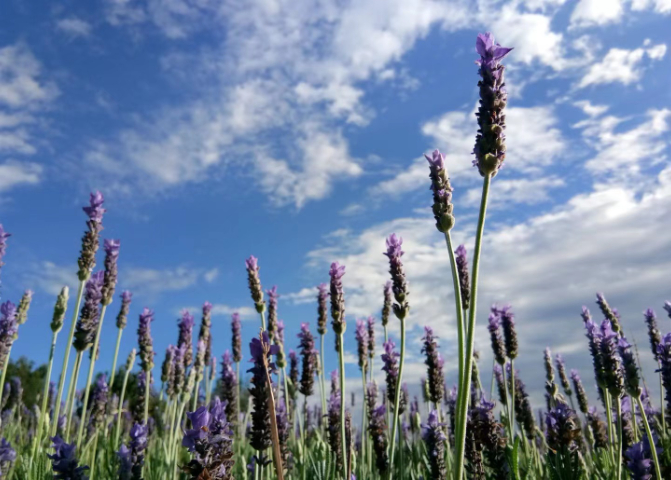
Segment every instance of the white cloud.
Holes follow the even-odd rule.
[[[646,56],[652,60],[660,60],[664,55],[666,51],[666,46],[662,44],[646,48],[642,47],[633,50],[629,50],[616,48],[611,48],[601,61],[591,66],[577,85],[578,88],[582,88],[592,85],[615,83],[620,83],[627,85],[637,82],[641,79],[644,68],[643,62]]]
[[[62,32],[71,37],[86,37],[90,36],[92,28],[91,24],[77,17],[71,17],[58,20],[56,24],[57,29]]]
[[[218,278],[219,274],[219,269],[217,268],[213,268],[213,269],[206,271],[203,276],[205,280],[209,283],[211,283]]]
[[[612,116],[604,117],[594,121],[589,121],[578,124],[579,128],[583,126],[585,139],[597,152],[596,156],[586,162],[585,167],[595,173],[602,174],[607,172],[615,174],[618,178],[629,183],[633,181],[646,165],[652,165],[663,161],[667,158],[663,153],[668,150],[669,143],[668,132],[670,127],[671,109],[649,110],[644,121],[630,129],[624,130],[620,127],[626,120]]]
[[[575,26],[582,27],[596,25],[602,25],[619,22],[622,18],[624,11],[622,0],[580,0],[574,9],[571,15],[571,26]]]
[[[632,10],[637,11],[650,9],[656,12],[660,13],[667,14],[671,13],[671,0],[633,0],[632,5]]]
[[[559,188],[565,186],[565,182],[561,179],[555,176],[541,176],[540,178],[526,179],[507,179],[497,180],[497,187],[492,193],[490,199],[491,208],[498,209],[508,208],[519,204],[530,205],[547,202],[552,199],[548,193],[550,190]],[[466,195],[465,202],[469,205],[474,207],[479,205],[481,196],[482,188],[469,189]]]
[[[224,304],[213,304],[211,315],[216,316],[230,316],[234,313],[239,313],[241,320],[258,319],[259,315],[254,308],[246,306],[234,307]],[[191,312],[200,312],[203,307],[184,307]]]
[[[49,261],[43,261],[27,270],[24,276],[24,282],[29,288],[41,290],[51,295],[58,295],[64,286],[68,286],[72,296],[79,284],[76,266],[67,267],[58,265]]]
[[[6,192],[17,186],[24,185],[34,185],[39,184],[42,178],[43,169],[41,165],[29,162],[18,162],[10,160],[0,165],[0,193]],[[2,136],[0,132],[0,150],[2,150],[1,141]]]
[[[573,103],[573,105],[581,109],[586,114],[591,117],[596,117],[601,115],[606,112],[610,108],[606,105],[596,105],[592,104],[589,100],[582,100]]]

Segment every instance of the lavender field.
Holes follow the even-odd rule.
[[[124,480],[413,479],[492,480],[671,479],[671,335],[668,331],[671,303],[660,297],[656,305],[641,305],[635,331],[626,331],[619,311],[596,291],[593,306],[573,305],[573,324],[585,332],[579,348],[591,356],[590,378],[584,378],[548,346],[544,353],[545,385],[529,386],[524,380],[538,375],[516,363],[527,344],[519,340],[514,307],[504,301],[488,307],[478,299],[481,261],[490,254],[483,242],[491,199],[496,199],[500,170],[517,159],[506,154],[506,119],[508,98],[505,63],[516,55],[515,45],[502,47],[491,33],[478,34],[469,62],[475,59],[479,100],[472,158],[461,158],[478,172],[480,185],[474,243],[457,245],[452,238],[460,229],[460,215],[452,200],[460,195],[460,175],[450,176],[450,170],[464,171],[437,149],[424,157],[426,204],[431,204],[436,238],[445,242],[444,259],[450,268],[438,271],[439,288],[449,288],[453,295],[443,308],[453,313],[455,322],[440,329],[425,325],[420,345],[406,338],[408,322],[416,308],[402,237],[391,231],[380,239],[379,261],[389,268],[387,282],[376,286],[379,302],[368,307],[380,315],[358,318],[347,311],[349,266],[333,261],[320,284],[310,290],[313,318],[300,324],[298,336],[285,335],[285,322],[280,320],[278,289],[264,284],[263,257],[232,258],[239,283],[248,285],[249,295],[238,303],[254,311],[252,335],[243,335],[241,314],[234,312],[223,320],[213,319],[213,304],[205,300],[199,316],[183,310],[173,335],[177,340],[162,352],[153,347],[157,324],[152,306],[136,305],[132,291],[121,289],[117,262],[126,242],[106,237],[107,222],[104,192],[92,192],[80,218],[84,232],[76,265],[77,289],[64,286],[53,302],[50,353],[35,396],[25,396],[19,361],[12,353],[14,345],[29,341],[34,349],[50,349],[21,333],[31,318],[32,290],[15,299],[0,299],[0,477],[9,479]],[[12,261],[12,250],[23,241],[6,222],[0,226],[0,266]],[[355,346],[360,376],[358,395],[347,389],[347,346]],[[222,352],[213,348],[212,324],[224,321],[232,342]],[[420,385],[403,370],[410,355],[422,357],[425,367]],[[653,355],[654,368],[644,368],[638,354],[645,348]],[[490,345],[492,362],[481,361],[477,345]],[[545,402],[533,402],[529,388],[544,388]],[[337,355],[337,369],[327,372],[325,356]],[[114,352],[111,366],[98,360],[100,353]],[[103,326],[115,325],[116,337],[103,335]],[[446,364],[456,372],[454,384],[447,380]],[[135,346],[130,352],[121,347],[130,336]],[[80,232],[71,231],[73,244]],[[54,359],[62,351],[62,365]]]

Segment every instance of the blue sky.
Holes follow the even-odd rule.
[[[219,356],[230,343],[229,313],[237,310],[246,315],[246,339],[259,327],[247,289],[243,260],[252,253],[260,259],[263,286],[277,285],[290,347],[302,321],[316,322],[315,285],[328,280],[328,265],[335,259],[347,265],[345,284],[350,338],[347,371],[355,389],[359,383],[353,343],[355,318],[379,313],[387,268],[383,238],[395,231],[406,239],[406,265],[411,291],[409,382],[417,382],[423,371],[419,342],[424,324],[438,328],[450,379],[455,376],[455,333],[447,254],[431,219],[428,168],[421,155],[437,147],[446,153],[458,219],[454,237],[470,250],[481,181],[471,164],[477,96],[474,42],[478,31],[492,31],[501,44],[516,48],[506,60],[509,93],[507,165],[494,180],[483,259],[478,342],[484,379],[489,382],[491,357],[484,321],[489,304],[508,301],[515,307],[522,343],[519,367],[533,391],[542,392],[541,355],[548,344],[587,379],[592,377],[579,315],[581,305],[594,306],[594,292],[604,291],[638,344],[649,376],[652,370],[641,312],[649,305],[658,311],[664,333],[671,327],[660,306],[670,297],[671,237],[667,227],[671,206],[669,149],[671,116],[669,0],[536,0],[505,2],[404,0],[316,1],[109,0],[93,2],[4,2],[0,19],[0,221],[12,235],[2,274],[2,297],[16,301],[27,287],[36,291],[29,322],[23,326],[12,353],[46,361],[50,334],[48,326],[55,295],[63,284],[75,285],[76,260],[84,227],[83,206],[90,190],[100,189],[107,198],[104,236],[121,239],[120,288],[134,291],[131,319],[122,344],[122,356],[134,346],[137,315],[144,305],[157,311],[153,328],[158,355],[177,337],[176,322],[181,308],[197,309],[205,299],[215,304],[214,349]],[[114,328],[110,315],[105,323],[100,368],[110,368]],[[329,332],[326,369],[336,365]]]

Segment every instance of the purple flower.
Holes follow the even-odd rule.
[[[235,426],[238,414],[237,409],[237,404],[238,382],[237,375],[233,367],[233,363],[231,354],[227,349],[222,356],[221,387],[221,391],[223,399],[226,403],[226,409],[225,407],[226,416]]]
[[[320,335],[325,335],[327,331],[328,312],[327,301],[329,296],[328,285],[324,283],[317,286],[318,292],[317,296],[318,308],[318,326],[317,330]]]
[[[47,455],[52,462],[52,468],[54,472],[54,480],[88,480],[88,476],[84,472],[90,468],[87,466],[79,466],[75,451],[75,443],[67,444],[59,435],[51,438],[55,452],[53,455]]]
[[[57,298],[53,313],[52,321],[50,325],[52,332],[56,333],[60,331],[62,328],[67,308],[68,299],[69,295],[69,289],[67,286],[63,286]]]
[[[375,355],[375,320],[373,316],[369,316],[367,320],[368,347],[368,355],[370,359],[373,359]]]
[[[488,320],[488,329],[490,333],[491,344],[495,359],[498,365],[503,365],[506,363],[505,354],[505,349],[502,337],[500,331],[500,321],[501,321],[498,309],[493,305]]]
[[[671,319],[671,301],[665,301],[664,307],[663,307],[664,309],[668,314]]]
[[[151,323],[154,319],[154,312],[151,310],[145,307],[139,317],[138,336],[139,351],[141,367],[143,371],[147,372],[152,370],[154,365],[153,360],[154,356],[153,347],[153,342],[151,334]]]
[[[566,373],[566,369],[565,364],[563,358],[560,354],[556,354],[555,361],[559,378],[565,393],[570,397],[572,396],[572,390]]]
[[[454,226],[455,220],[453,213],[453,204],[451,203],[452,189],[444,162],[445,156],[436,149],[432,152],[432,156],[424,155],[429,163],[430,170],[431,188],[433,195],[433,204],[432,208],[438,231],[444,233],[449,231]]]
[[[297,337],[300,339],[300,350],[302,358],[302,372],[298,391],[306,397],[312,395],[314,386],[314,377],[316,372],[317,360],[317,352],[315,348],[314,338],[309,329],[309,323],[301,323],[301,330]]]
[[[98,378],[94,386],[91,401],[91,407],[89,428],[90,434],[104,426],[104,424],[109,391],[106,379],[106,375],[102,374]]]
[[[327,414],[328,420],[328,425],[327,429],[329,446],[339,468],[342,469],[344,462],[342,451],[341,418],[341,396],[339,391],[332,393],[328,401],[328,410]]]
[[[346,324],[344,319],[345,313],[345,306],[342,279],[345,273],[345,266],[341,265],[337,262],[332,262],[329,273],[331,279],[330,284],[331,309],[332,321],[332,325],[334,332],[338,337],[344,333],[346,328]],[[336,345],[336,350],[339,350],[338,339]]]
[[[289,421],[286,404],[283,398],[279,398],[276,405],[276,419],[280,448],[282,459],[282,463],[287,470],[291,469],[292,461],[292,454],[289,448],[289,439],[291,432],[291,425]]]
[[[10,469],[12,464],[16,458],[16,451],[12,447],[10,443],[4,437],[0,441],[0,476],[5,477]]]
[[[458,246],[455,251],[458,276],[459,276],[462,307],[465,310],[470,307],[470,281],[467,251],[463,244]]]
[[[268,299],[267,303],[268,309],[267,325],[267,329],[271,341],[275,340],[275,336],[277,328],[277,305],[279,296],[277,292],[277,286],[273,286],[270,290],[266,290],[266,294],[268,295]]]
[[[142,468],[144,464],[144,451],[146,450],[148,442],[148,427],[140,423],[135,423],[129,432],[130,438],[129,448],[123,445],[117,454],[120,460],[120,472],[123,467],[128,476],[122,478],[132,480],[142,480]]]
[[[194,318],[188,310],[184,309],[182,312],[181,318],[178,323],[179,332],[177,346],[181,348],[183,345],[185,348],[184,363],[187,368],[193,362],[193,344],[192,335],[194,323]]]
[[[263,298],[263,292],[259,276],[259,272],[258,259],[252,255],[245,262],[248,275],[248,284],[252,298],[255,304],[255,307],[258,313],[263,313],[265,310],[265,304]]]
[[[211,312],[213,307],[211,303],[206,301],[202,307],[202,317],[199,335],[199,340],[202,340],[205,344],[204,365],[210,365],[212,356],[211,345]]]
[[[7,301],[0,305],[0,365],[5,366],[9,352],[18,332],[18,325],[16,319],[16,306],[11,301]]]
[[[90,194],[90,202],[89,206],[83,207],[83,211],[88,215],[89,219],[97,223],[101,223],[103,215],[106,211],[102,206],[104,202],[104,198],[101,192],[97,191]]]
[[[505,116],[504,111],[507,101],[507,93],[505,88],[504,73],[505,67],[499,63],[512,49],[501,46],[495,42],[492,34],[488,32],[484,34],[479,34],[476,43],[476,50],[480,57],[476,64],[480,65],[479,72],[481,79],[478,83],[480,94],[479,108],[476,114],[479,128],[474,149],[475,158],[474,163],[483,177],[496,175],[505,158]]]
[[[494,371],[493,371],[497,385],[497,389],[500,401],[502,405],[508,405],[507,391],[503,376],[503,370],[500,364],[494,364]]]
[[[386,372],[387,398],[392,406],[395,404],[395,396],[398,383],[398,377],[399,373],[398,368],[398,363],[400,355],[398,352],[394,351],[395,345],[393,341],[389,340],[383,344],[385,353],[381,355],[383,363],[382,370]]]
[[[592,320],[591,315],[589,310],[586,306],[582,306],[581,316],[584,322],[587,323],[587,322]]]
[[[127,318],[129,311],[130,305],[132,298],[132,293],[127,290],[122,292],[120,296],[122,301],[120,310],[117,316],[116,321],[117,328],[122,329],[126,328],[127,322]]]
[[[375,406],[375,398],[371,397],[369,417],[368,430],[371,437],[374,453],[375,451],[376,466],[380,475],[384,477],[389,468],[389,458],[387,453],[388,447],[388,428],[386,422],[386,410],[384,405]],[[374,384],[368,384],[369,391]]]
[[[91,347],[94,342],[99,320],[99,310],[102,297],[102,292],[104,277],[104,270],[91,275],[85,287],[84,302],[76,328],[73,345],[79,353]]]
[[[643,313],[645,320],[645,322],[648,328],[648,334],[652,352],[655,359],[657,359],[657,347],[661,339],[661,334],[658,328],[655,313],[653,309],[649,308]]]
[[[565,448],[570,452],[574,452],[579,448],[580,438],[581,436],[579,422],[575,413],[567,404],[558,399],[554,408],[550,409],[546,416],[547,439],[549,447],[554,451],[558,451]]]
[[[409,293],[403,265],[401,258],[404,253],[402,249],[402,238],[393,233],[386,239],[387,250],[384,254],[389,258],[390,269],[389,272],[391,276],[392,284],[392,289],[396,302],[393,306],[394,314],[401,320],[405,319],[409,312],[409,306],[407,299]]]
[[[580,411],[586,415],[589,409],[589,407],[587,395],[577,370],[573,369],[570,373],[571,379],[573,383],[577,398]]]
[[[279,346],[270,344],[268,334],[264,331],[259,338],[253,338],[250,343],[251,362],[253,362],[253,367],[248,371],[252,373],[250,392],[252,396],[253,408],[252,415],[252,428],[250,436],[250,445],[256,450],[261,451],[271,447],[270,426],[270,413],[268,409],[268,402],[271,392],[267,378],[276,368],[270,360],[270,356],[278,354]]]
[[[99,235],[102,230],[102,217],[106,210],[102,206],[104,200],[101,192],[95,192],[90,195],[90,205],[82,208],[89,218],[87,222],[88,229],[85,233],[82,239],[82,245],[80,255],[78,262],[79,268],[78,275],[79,281],[86,281],[89,277],[95,265],[95,255],[99,247]]]
[[[169,398],[174,398],[175,393],[174,388],[174,377],[175,357],[176,347],[173,345],[168,345],[161,368],[161,381],[167,388],[167,394]]]
[[[618,345],[618,350],[621,358],[624,371],[625,383],[625,388],[627,392],[632,398],[636,398],[640,397],[642,390],[640,386],[640,378],[638,370],[638,366],[630,345],[624,336],[619,338]]]
[[[624,454],[627,460],[626,465],[630,472],[632,480],[648,480],[652,479],[652,467],[651,452],[645,448],[643,441],[641,441],[629,447]]]
[[[120,240],[110,239],[104,239],[105,260],[104,263],[105,267],[104,278],[102,290],[102,301],[103,305],[109,305],[112,301],[117,281],[118,271],[117,265],[120,247]]]
[[[615,333],[621,333],[620,319],[616,309],[612,309],[609,305],[604,296],[603,293],[597,293],[596,296],[597,300],[596,301],[603,314],[610,322],[612,329]]]
[[[236,363],[242,361],[242,343],[241,326],[240,317],[239,313],[236,312],[232,314],[231,328],[232,330],[232,346],[233,358]]]
[[[657,355],[660,365],[660,371],[665,392],[666,409],[665,410],[667,422],[671,422],[671,333],[668,333],[663,337],[658,346]]]
[[[426,424],[422,426],[423,431],[422,436],[426,446],[429,459],[429,463],[431,468],[431,477],[436,479],[441,478],[447,478],[445,459],[445,447],[447,438],[444,432],[444,424],[440,422],[437,410],[432,410],[429,414]]]
[[[618,338],[618,334],[613,330],[611,322],[605,318],[600,327],[601,333],[600,352],[603,365],[603,378],[605,386],[612,395],[617,398],[621,397],[624,393],[625,385],[623,364],[617,348]]]
[[[207,437],[207,427],[209,426],[211,417],[207,407],[205,406],[201,406],[194,412],[187,413],[187,418],[191,421],[192,428],[186,431],[182,440],[182,446],[186,448],[191,452],[195,451],[196,443],[203,440]]]
[[[429,399],[437,406],[442,402],[444,395],[444,377],[443,368],[444,362],[440,354],[440,349],[431,327],[424,327],[425,333],[424,337],[422,338],[423,342],[422,353],[425,353],[425,363],[427,366],[427,371],[429,395]]]
[[[358,359],[358,364],[362,372],[366,373],[368,365],[368,333],[366,320],[362,319],[356,319],[356,335]]]
[[[389,315],[391,311],[393,299],[392,286],[392,282],[388,280],[385,284],[383,289],[384,299],[381,315],[381,322],[384,328],[388,323]]]
[[[511,360],[516,358],[518,353],[518,342],[515,328],[514,315],[512,311],[512,307],[510,305],[506,305],[496,310],[500,318],[504,336],[504,341],[507,355]]]

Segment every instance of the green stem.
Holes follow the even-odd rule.
[[[54,421],[52,422],[51,433],[52,437],[56,435],[64,386],[67,375],[68,364],[69,360],[70,346],[73,340],[77,318],[82,299],[85,282],[87,280],[80,280],[75,308],[74,310],[72,322],[65,353],[59,381],[59,385],[57,395],[55,399],[54,416]]]
[[[126,389],[130,373],[130,369],[125,371],[124,379],[120,396],[119,401],[119,405],[117,415],[116,430],[116,434],[114,447],[117,448],[119,444],[119,438],[121,430],[121,424],[123,405]]]
[[[64,433],[65,442],[69,441],[69,436],[72,417],[74,409],[76,390],[81,364],[82,352],[77,352],[74,366],[73,375],[71,381],[68,404],[66,405],[67,411],[67,416],[66,429]]]
[[[30,461],[30,465],[32,465],[38,444],[41,443],[42,432],[44,425],[48,400],[48,395],[51,375],[52,371],[54,355],[57,341],[58,331],[52,333],[52,340],[47,370],[42,396],[42,401],[38,425],[37,432],[34,438]]]
[[[320,337],[320,356],[321,366],[320,364],[321,370],[321,395],[322,411],[324,414],[327,412],[326,405],[326,400],[325,377],[324,352],[324,336],[323,333]]]
[[[515,378],[514,359],[510,359],[511,371],[511,386],[512,384],[510,395],[511,393],[511,404],[514,408],[511,408],[511,438],[514,442],[515,434],[515,411],[514,407],[515,403]]]
[[[347,477],[347,459],[346,432],[345,419],[346,421],[345,412],[345,388],[344,343],[344,336],[341,332],[338,337],[339,355],[340,379],[340,405],[341,415],[340,419],[341,427],[341,440],[342,448],[343,470],[343,476],[345,480],[349,480]]]
[[[463,313],[461,296],[460,281],[453,247],[450,232],[449,230],[444,234],[450,262],[455,300],[458,335],[458,374],[459,372],[458,381],[459,388],[461,391],[464,375],[464,350],[465,338],[464,325]]]
[[[94,480],[95,476],[95,468],[96,460],[97,454],[96,456],[97,451],[98,437],[99,436],[96,432],[94,439],[93,447],[91,464],[90,467],[90,475],[89,480]]]
[[[116,369],[118,358],[118,353],[119,351],[121,338],[123,330],[119,328],[118,331],[115,350],[112,369],[110,375],[110,381],[109,383],[110,391],[113,387],[116,373]]]
[[[212,383],[210,380],[210,378],[213,374],[211,365],[207,365],[205,368],[205,373],[204,377],[206,392],[206,397],[205,404],[209,407],[211,399],[211,395]]]
[[[261,320],[262,326],[263,331],[266,331],[265,311],[265,309],[264,308],[261,312],[259,312]]]
[[[236,367],[237,389],[237,399],[236,397],[237,405],[237,412],[238,418],[235,419],[235,421],[238,426],[238,434],[241,439],[242,437],[242,433],[240,418],[241,413],[240,408],[241,381],[240,376],[240,362],[236,362]]]
[[[388,332],[387,325],[385,325],[383,326],[384,330],[384,332],[385,344],[388,340]]]
[[[661,415],[662,431],[666,433],[666,426],[664,406],[664,391],[661,371],[659,375],[660,391],[660,401]],[[658,362],[659,367],[661,370],[661,364],[662,363]]]
[[[405,318],[400,319],[400,354],[399,369],[396,388],[392,426],[390,450],[390,463],[389,480],[393,479],[393,471],[395,450],[396,436],[398,426],[400,401],[402,385],[402,379],[404,363],[405,345]]]
[[[151,371],[145,371],[145,388],[144,411],[144,416],[143,418],[144,422],[145,427],[148,425],[149,399],[150,391],[151,375]]]
[[[459,390],[458,401],[457,426],[456,453],[455,480],[462,480],[464,473],[464,457],[468,400],[469,386],[471,381],[477,302],[477,292],[479,273],[479,267],[483,235],[491,176],[484,177],[479,217],[476,234],[473,261],[471,292],[471,299],[469,312],[468,335],[466,342],[466,346],[463,382]]]
[[[363,465],[367,453],[369,456],[371,452],[366,452],[367,445],[365,431],[366,433],[366,420],[367,416],[366,405],[366,373],[365,369],[361,369],[362,377],[362,385],[363,389],[362,400],[362,414],[361,437],[361,447],[362,463]]]
[[[649,443],[656,474],[655,479],[662,479],[661,473],[661,469],[656,448],[654,439],[652,433],[643,404],[639,394],[636,398],[637,404],[642,417],[645,429],[648,439]]]
[[[9,364],[10,357],[11,351],[12,346],[10,345],[9,349],[8,349],[6,358],[2,369],[2,373],[0,376],[0,399],[2,399],[4,388],[6,376],[7,368]],[[0,425],[2,423],[0,418]]]
[[[202,380],[198,378],[196,379],[192,400],[192,410],[190,410],[195,412],[197,408],[199,393],[199,387]]]
[[[82,407],[82,411],[77,440],[77,450],[79,450],[81,446],[81,442],[83,438],[84,426],[86,422],[87,410],[91,384],[93,377],[96,360],[104,317],[106,312],[107,305],[103,305],[100,315],[93,346],[92,346],[90,358],[90,362]]]
[[[623,431],[622,426],[622,422],[621,401],[619,397],[616,400],[616,407],[618,419],[618,435],[617,458],[617,462],[616,466],[617,470],[617,480],[621,480],[622,460],[622,435]],[[651,445],[651,450],[655,448],[653,443]]]
[[[614,442],[614,430],[612,422],[612,411],[611,398],[610,394],[607,389],[603,388],[602,390],[604,395],[606,406],[606,413],[608,429],[608,439],[610,455],[611,460],[615,465]]]

